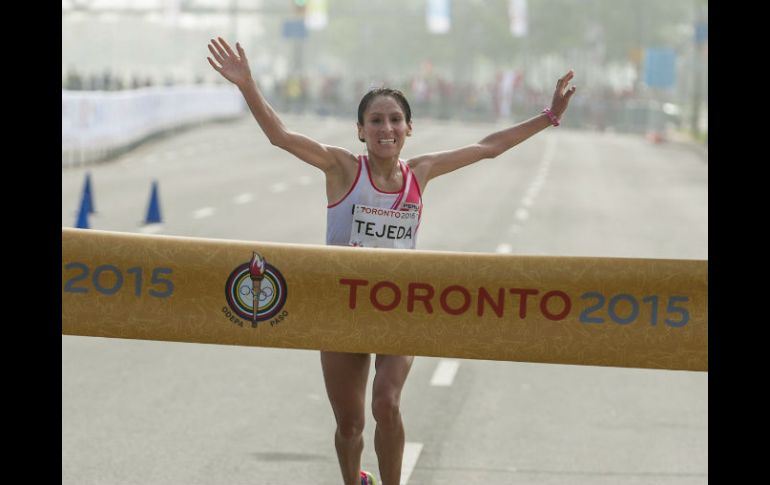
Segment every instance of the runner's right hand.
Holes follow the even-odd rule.
[[[212,67],[224,77],[231,82],[239,86],[253,81],[245,52],[238,42],[236,43],[237,55],[222,37],[218,37],[217,40],[211,39],[208,48],[212,55],[214,60],[210,57],[207,58]]]

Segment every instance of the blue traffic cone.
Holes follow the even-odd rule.
[[[144,224],[161,223],[160,205],[159,207],[157,181],[153,181],[151,195],[148,209],[146,218]]]
[[[83,201],[86,205],[86,209],[89,215],[96,212],[94,206],[92,194],[91,180],[89,171],[86,175],[85,183],[83,193]]]
[[[82,198],[75,227],[83,229],[89,229],[88,214],[88,205],[86,200],[85,193],[83,198]]]

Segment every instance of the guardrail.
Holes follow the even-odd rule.
[[[150,137],[166,131],[205,121],[235,117],[244,113],[247,108],[237,88],[230,86],[191,86],[150,87],[127,91],[62,91],[62,167],[74,166],[103,160],[128,149]]]

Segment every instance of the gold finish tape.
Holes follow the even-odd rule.
[[[62,228],[62,334],[74,335],[389,354],[435,356],[547,363],[707,371],[707,260],[559,257],[355,248],[253,242],[135,234]],[[252,280],[249,266],[255,254],[264,258],[263,280]],[[254,294],[259,292],[257,323],[253,323]]]

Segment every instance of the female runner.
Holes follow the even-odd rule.
[[[299,133],[288,130],[259,91],[252,76],[244,49],[237,42],[235,52],[222,37],[210,41],[208,62],[220,74],[239,88],[259,126],[272,144],[291,153],[301,160],[322,170],[325,174],[327,201],[327,244],[334,245],[414,249],[422,206],[421,196],[428,182],[434,178],[484,159],[496,157],[549,126],[557,126],[576,88],[567,86],[574,75],[571,70],[557,81],[551,105],[540,114],[514,126],[491,134],[474,144],[451,150],[421,155],[405,161],[398,158],[406,139],[412,135],[411,109],[401,91],[385,88],[371,90],[361,100],[358,110],[358,139],[366,144],[366,153],[358,156],[343,148],[323,144]],[[337,423],[334,441],[345,485],[374,484],[373,475],[360,469],[363,441],[366,387],[371,357],[367,354],[355,354],[321,351],[321,362],[327,392]],[[376,355],[373,387],[372,410],[376,423],[374,444],[383,485],[399,485],[405,437],[400,410],[401,391],[413,362],[414,356]]]

